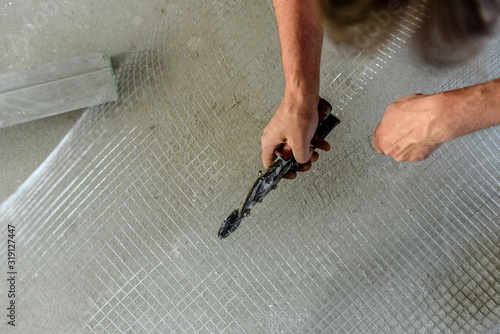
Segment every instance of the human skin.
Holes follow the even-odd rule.
[[[416,94],[397,100],[388,107],[385,114],[376,129],[373,137],[372,146],[377,153],[390,156],[399,162],[419,162],[424,160],[428,157],[442,144],[467,134],[492,126],[500,125],[500,78],[482,84],[431,95]]]
[[[318,123],[317,107],[319,99],[319,76],[323,25],[319,18],[317,0],[274,0],[280,38],[282,58],[286,84],[282,103],[271,120],[265,128],[261,139],[263,164],[267,168],[275,158],[274,149],[281,147],[285,150],[291,149],[296,160],[301,164],[299,171],[305,171],[311,169],[311,163],[317,160],[319,156],[311,147],[315,147],[327,151],[331,146],[325,141],[313,136]],[[401,162],[418,162],[427,158],[443,143],[472,132],[500,123],[499,108],[499,81],[495,80],[483,84],[438,94],[430,95],[415,94],[398,100],[390,105],[375,131],[372,144],[376,153],[388,155]],[[296,173],[290,173],[286,178],[294,178]]]
[[[319,86],[321,49],[323,40],[323,26],[318,14],[318,4],[316,0],[302,0],[298,1],[274,0],[274,5],[278,23],[283,67],[285,75],[285,90],[282,102],[274,116],[264,130],[261,140],[263,165],[267,168],[275,159],[274,150],[285,144],[284,150],[292,150],[295,159],[301,165],[298,171],[304,171],[312,167],[310,163],[316,161],[318,157],[317,151],[313,153],[311,145],[322,150],[329,150],[330,146],[327,142],[314,136],[318,121]],[[292,178],[296,175],[292,173],[286,176]]]

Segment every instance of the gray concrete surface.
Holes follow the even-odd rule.
[[[119,63],[120,101],[86,111],[61,145],[14,195],[0,206],[0,234],[8,235],[7,224],[16,226],[17,263],[17,328],[3,324],[3,329],[25,333],[341,333],[345,332],[422,333],[483,333],[500,323],[500,231],[498,224],[498,161],[500,146],[497,129],[490,129],[444,146],[433,157],[421,164],[400,164],[372,152],[370,136],[390,101],[415,92],[430,93],[438,89],[453,88],[484,77],[492,67],[460,73],[475,63],[441,71],[418,62],[405,43],[391,45],[396,52],[344,59],[335,47],[325,42],[322,95],[332,102],[342,122],[329,137],[334,150],[323,155],[312,171],[291,182],[284,182],[259,205],[232,236],[222,241],[215,236],[222,221],[241,201],[261,167],[259,136],[283,92],[277,33],[269,2],[244,0],[170,2],[162,28],[136,53],[131,53]],[[0,258],[7,257],[6,237],[1,238]],[[7,280],[1,279],[0,288],[7,288]],[[52,126],[49,118],[43,128]]]
[[[1,0],[0,5],[0,74],[52,62],[67,58],[96,52],[107,51],[113,56],[118,56],[131,50],[146,37],[151,29],[158,25],[169,9],[169,2],[157,0],[149,1],[37,1],[33,0],[19,1]],[[0,129],[0,203],[12,194],[45,159],[74,124],[81,114],[81,110],[69,113],[23,124]]]

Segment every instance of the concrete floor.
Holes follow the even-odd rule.
[[[95,52],[107,51],[114,56],[129,52],[147,36],[149,32],[161,22],[169,8],[169,2],[157,0],[149,1],[43,1],[30,0],[13,1],[1,0],[0,8],[0,74]],[[80,110],[6,128],[0,128],[0,203],[12,194],[45,159],[72,127],[81,114]]]
[[[494,128],[443,146],[432,158],[421,164],[400,164],[375,154],[370,147],[371,133],[392,100],[415,92],[430,93],[485,79],[492,68],[466,63],[462,68],[438,69],[419,63],[406,44],[391,45],[395,52],[347,59],[338,49],[325,41],[321,95],[331,101],[342,123],[329,137],[334,150],[323,156],[312,171],[291,182],[284,182],[254,210],[234,235],[221,242],[215,235],[223,219],[240,203],[260,168],[259,135],[281,97],[283,85],[275,24],[269,1],[215,1],[209,2],[156,2],[158,6],[137,2],[104,6],[100,3],[22,2],[2,5],[7,31],[22,31],[28,41],[3,36],[2,45],[13,45],[1,63],[9,70],[57,60],[53,55],[63,58],[105,49],[115,56],[143,43],[149,29],[160,22],[164,25],[139,51],[120,58],[118,76],[122,99],[115,103],[0,130],[4,197],[8,197],[42,161],[79,119],[67,138],[29,180],[0,209],[1,234],[6,235],[6,224],[15,225],[18,251],[17,328],[3,324],[2,330],[26,333],[330,333],[358,332],[375,333],[483,333],[500,324],[500,244],[498,178],[500,147],[498,130]],[[24,17],[39,17],[37,26]],[[3,238],[0,257],[7,257]]]
[[[149,32],[163,20],[172,5],[170,1],[88,1],[84,2],[72,1],[57,2],[53,1],[42,2],[34,0],[11,1],[5,0],[0,3],[0,51],[0,74],[52,62],[62,59],[107,50],[111,56],[120,57],[132,50],[145,39]],[[44,160],[75,123],[81,114],[82,110],[0,129],[0,203],[13,193]]]

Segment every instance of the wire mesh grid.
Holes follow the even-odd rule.
[[[0,218],[4,233],[8,224],[15,225],[18,250],[18,330],[22,332],[81,333],[159,332],[182,333],[305,333],[481,333],[500,324],[499,136],[497,128],[491,128],[444,145],[427,161],[419,165],[398,164],[374,154],[369,137],[382,113],[367,113],[366,105],[383,105],[384,101],[374,101],[370,93],[379,94],[373,80],[383,72],[405,71],[393,64],[424,13],[421,3],[413,1],[392,37],[350,57],[338,56],[339,50],[326,42],[323,58],[322,95],[332,102],[343,123],[331,136],[335,154],[324,154],[313,171],[295,181],[280,184],[230,238],[220,242],[215,235],[223,219],[242,200],[260,165],[259,135],[280,100],[283,87],[277,31],[270,1],[215,1],[209,3],[185,2],[174,4],[164,26],[156,30],[144,44],[120,62],[117,74],[121,98],[118,102],[87,110],[67,137],[22,187],[0,207]],[[494,45],[435,90],[446,90],[499,76],[499,44]],[[5,258],[6,246],[0,253]]]

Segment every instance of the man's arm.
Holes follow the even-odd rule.
[[[312,156],[311,144],[318,122],[319,81],[321,50],[323,38],[323,27],[318,15],[318,0],[274,0],[280,39],[282,59],[286,83],[284,97],[280,106],[274,116],[264,130],[261,140],[262,146],[262,158],[264,166],[267,167],[275,160],[274,149],[286,143],[292,151],[297,162],[304,164],[317,159],[317,155]],[[329,150],[329,145],[326,141],[316,138],[313,143],[317,148]]]
[[[424,160],[434,152],[441,144],[470,133],[492,126],[500,124],[500,78],[492,81],[478,85],[431,95],[412,95],[396,101],[388,107],[386,113],[375,131],[372,144],[375,151],[380,154],[384,154],[393,157],[396,161],[417,162]]]

